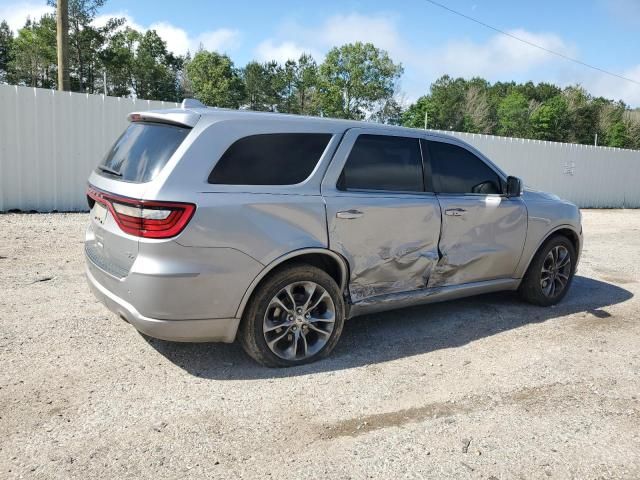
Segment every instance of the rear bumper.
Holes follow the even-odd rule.
[[[221,342],[230,343],[234,341],[240,320],[238,318],[181,320],[156,319],[143,316],[130,304],[110,291],[98,281],[95,274],[99,276],[101,273],[87,258],[86,273],[89,285],[94,295],[112,311],[133,325],[137,330],[146,335],[163,340],[186,342]]]

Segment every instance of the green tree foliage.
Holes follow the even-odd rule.
[[[581,86],[570,86],[563,89],[548,83],[532,83],[498,82],[491,84],[482,78],[462,79],[445,75],[433,83],[428,94],[419,98],[405,109],[402,115],[402,124],[413,128],[424,128],[425,113],[428,113],[428,128],[521,137],[545,140],[593,144],[595,135],[598,134],[598,144],[628,148],[640,148],[640,113],[629,109],[624,103],[593,97]]]
[[[137,97],[144,98],[159,98],[176,101],[181,98],[177,88],[177,73],[182,67],[182,61],[167,51],[166,44],[153,29],[141,35],[137,47],[133,66],[134,78],[133,87]]]
[[[435,121],[436,119],[436,110],[435,103],[431,96],[426,95],[419,98],[416,102],[412,104],[402,113],[401,124],[407,127],[414,128],[439,128]]]
[[[259,111],[279,111],[278,107],[283,100],[286,81],[284,68],[274,61],[263,63],[253,61],[248,63],[242,72],[242,78],[244,82],[247,105],[249,109]]]
[[[566,99],[561,95],[556,95],[536,107],[531,114],[529,119],[531,135],[537,139],[548,140],[565,141],[568,130],[570,118],[568,106]]]
[[[627,131],[627,139],[626,148],[640,149],[640,109],[633,110],[625,110],[623,117],[623,121],[625,124]]]
[[[56,21],[53,15],[48,14],[43,16],[39,21],[32,21],[28,19],[24,27],[19,30],[17,36],[12,42],[12,49],[8,75],[12,82],[33,87],[50,88],[55,87],[56,77]]]
[[[108,94],[122,96],[133,95],[139,98],[175,101],[181,101],[182,91],[178,77],[183,67],[183,59],[175,56],[168,51],[165,43],[153,29],[142,34],[130,28],[127,28],[114,34],[108,46],[101,54],[108,80]]]
[[[373,44],[357,42],[330,49],[319,71],[320,76],[318,100],[321,110],[329,116],[340,118],[355,119],[363,119],[382,109],[386,103],[395,93],[397,82],[403,70],[401,65],[394,63],[386,52],[377,48]]]
[[[445,130],[454,130],[459,131],[463,129],[464,118],[463,107],[466,96],[466,85],[464,80],[460,78],[454,79],[447,75],[444,75],[433,83],[430,89],[430,93],[435,111],[433,117],[429,122],[430,127]]]
[[[588,144],[593,142],[596,133],[600,133],[598,127],[598,118],[602,103],[593,100],[583,87],[571,86],[564,90],[563,95],[566,100],[568,109],[568,119],[564,125],[567,130],[565,140],[574,143]]]
[[[245,94],[244,83],[233,63],[228,56],[200,49],[186,66],[186,72],[191,83],[194,95],[206,105],[230,108],[237,108],[242,104]]]
[[[309,54],[302,54],[298,60],[287,60],[283,66],[274,61],[263,63],[252,61],[248,63],[242,71],[242,78],[245,86],[246,100],[246,105],[250,110],[303,114],[312,114],[317,113],[317,95],[318,67],[314,59]]]
[[[13,32],[11,31],[7,22],[3,20],[0,24],[0,82],[5,82],[9,80],[8,76],[9,66],[12,59],[13,47]]]
[[[231,58],[216,52],[200,50],[193,57],[174,55],[155,31],[139,32],[126,25],[125,18],[111,18],[98,28],[94,20],[107,0],[69,0],[71,85],[73,91],[100,93],[157,100],[179,101],[186,96],[195,96],[208,105],[276,112],[368,120],[417,128],[429,128],[588,144],[592,144],[597,134],[599,145],[640,149],[640,109],[632,110],[622,102],[592,96],[581,86],[559,87],[549,83],[490,82],[481,78],[463,79],[445,75],[435,80],[425,94],[409,105],[399,99],[397,85],[403,70],[386,52],[369,43],[356,42],[332,48],[320,64],[307,53],[283,63],[250,61],[242,68],[236,68]],[[56,88],[56,23],[53,15],[45,15],[37,20],[29,20],[14,35],[6,22],[0,20],[0,82],[48,88]],[[47,0],[54,8],[57,0]]]
[[[101,54],[108,82],[108,87],[107,94],[116,96],[127,96],[135,92],[135,64],[136,48],[140,40],[140,33],[131,28],[127,27],[113,35],[109,44]]]
[[[373,112],[369,119],[370,120],[380,123],[392,125],[401,125],[402,121],[402,115],[403,111],[401,103],[395,97],[390,97],[381,104],[378,109]]]
[[[317,114],[317,104],[318,66],[315,60],[308,54],[302,54],[298,60],[294,67],[294,81],[295,109],[292,109],[292,113],[299,113],[305,115]]]
[[[628,130],[627,125],[624,120],[624,115],[625,109],[623,104],[617,103],[607,103],[602,106],[599,117],[599,129],[601,133],[601,143],[613,147],[623,148],[627,146],[632,146],[637,141],[628,137]]]
[[[104,86],[102,81],[105,68],[103,53],[111,37],[124,23],[124,19],[114,18],[109,19],[103,27],[97,27],[92,24],[100,8],[104,6],[107,0],[69,0],[68,4],[69,12],[69,37],[70,77],[72,90],[91,93],[104,92]],[[53,0],[48,0],[48,4],[57,9],[57,2]]]
[[[513,91],[502,99],[497,109],[498,134],[506,136],[523,137],[527,137],[529,116],[529,103],[527,99],[523,94],[516,91]]]
[[[492,110],[488,98],[485,87],[481,85],[471,85],[466,91],[464,103],[462,108],[463,114],[463,130],[468,132],[488,134],[492,132],[495,125],[492,115]]]

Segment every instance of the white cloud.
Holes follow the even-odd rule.
[[[594,72],[594,73],[584,77],[580,82],[591,94],[617,100],[621,99],[633,107],[640,107],[640,85],[602,73]],[[619,73],[622,76],[640,82],[640,64]]]
[[[158,34],[167,44],[167,48],[174,53],[182,54],[191,49],[190,48],[191,42],[187,33],[184,29],[175,26],[166,22],[158,22],[149,26],[149,30],[155,30]]]
[[[155,30],[158,34],[167,44],[167,48],[171,51],[177,54],[186,54],[188,50],[193,53],[202,45],[205,49],[223,52],[237,48],[240,44],[241,34],[238,30],[226,28],[203,32],[196,35],[192,36],[184,29],[165,21],[156,22],[148,26],[144,26],[136,22],[135,19],[125,12],[116,12],[114,13],[98,15],[94,21],[94,25],[101,26],[106,24],[107,20],[114,17],[119,18],[123,17],[126,21],[125,25],[141,32],[149,30]]]
[[[241,35],[240,30],[225,28],[202,32],[192,36],[184,29],[165,21],[156,22],[148,26],[141,25],[130,15],[125,11],[115,11],[117,12],[98,14],[94,20],[93,25],[100,27],[105,25],[110,18],[123,18],[127,21],[125,25],[142,32],[153,29],[167,42],[168,49],[177,54],[184,54],[188,51],[195,52],[201,45],[206,49],[222,52],[235,49],[240,45]],[[43,1],[37,3],[29,1],[14,3],[0,6],[0,19],[6,19],[11,29],[15,32],[24,25],[27,18],[38,19],[45,13],[54,13],[54,9]]]
[[[18,2],[4,5],[0,5],[0,22],[2,19],[6,20],[14,34],[18,31],[17,30],[23,27],[27,18],[31,18],[33,20],[39,20],[42,15],[49,13],[53,13],[54,9],[46,4],[46,2],[36,2],[27,1],[23,2]]]
[[[374,43],[377,47],[385,49],[396,59],[403,61],[407,49],[399,34],[395,18],[381,15],[364,15],[357,13],[333,15],[315,27],[304,26],[295,22],[287,22],[283,24],[275,37],[267,39],[260,43],[255,50],[255,54],[258,59],[264,61],[273,59],[278,60],[296,58],[302,53],[311,53],[318,61],[332,47],[358,41]]]
[[[483,43],[478,43],[467,40],[451,42],[431,52],[426,58],[425,67],[455,76],[482,76],[489,79],[503,78],[507,75],[519,74],[529,72],[541,65],[551,63],[559,58],[549,53],[501,34],[496,34]],[[551,33],[535,33],[520,29],[507,32],[515,36],[542,47],[570,56],[575,55],[575,50],[564,42],[559,36]]]
[[[159,22],[153,24],[148,27],[149,30],[154,30],[166,41],[168,49],[173,52],[179,54],[186,54],[188,50],[192,53],[198,50],[201,45],[204,49],[216,51],[223,53],[238,47],[240,43],[241,33],[237,30],[223,28],[216,30],[204,32],[192,37],[184,29],[175,26],[167,22]]]
[[[301,52],[310,52],[319,61],[331,47],[357,41],[370,42],[388,51],[393,59],[402,63],[406,71],[401,80],[401,92],[409,102],[428,91],[429,84],[443,74],[466,77],[481,76],[491,81],[552,81],[562,86],[580,83],[597,95],[605,95],[609,98],[621,98],[633,105],[640,104],[638,97],[640,93],[634,84],[592,72],[542,50],[501,34],[492,35],[484,41],[475,41],[464,39],[424,47],[410,43],[405,39],[395,17],[387,15],[365,15],[354,13],[331,16],[315,26],[304,26],[294,22],[284,23],[275,36],[260,43],[254,53],[259,60],[264,61],[274,59],[280,61],[298,57]],[[508,33],[545,48],[568,56],[580,58],[578,50],[557,34],[546,32],[533,32],[523,29],[511,29]],[[635,69],[626,73],[631,77],[638,74]]]
[[[197,36],[191,46],[192,46],[191,51],[197,50],[200,44],[206,49],[221,52],[234,49],[239,47],[241,42],[241,33],[239,30],[224,28],[215,30],[202,33]]]
[[[271,39],[267,39],[258,45],[255,52],[258,61],[266,61],[275,60],[281,63],[283,63],[291,59],[297,59],[304,53],[309,53],[316,58],[319,57],[318,53],[312,49],[304,47],[292,41],[285,41],[278,43]]]
[[[373,15],[369,16],[356,13],[346,15],[336,15],[327,19],[319,29],[318,36],[325,46],[330,47],[358,41],[365,42],[370,42],[388,51],[393,57],[403,58],[406,47],[403,43],[394,18]]]
[[[640,85],[583,67],[539,49],[502,35],[498,34],[481,43],[466,41],[451,42],[428,53],[421,62],[416,60],[413,65],[417,71],[430,78],[436,78],[443,74],[466,77],[480,76],[490,80],[545,81],[557,84],[561,87],[578,84],[583,86],[593,95],[617,100],[621,99],[632,106],[640,106]],[[577,48],[569,44],[556,34],[550,33],[535,33],[520,29],[507,32],[518,37],[551,50],[573,58],[581,58]],[[623,76],[640,82],[640,64],[617,73]]]
[[[94,18],[93,25],[97,27],[101,27],[105,26],[110,19],[115,18],[124,18],[126,22],[123,27],[127,26],[139,31],[145,31],[146,29],[141,25],[135,22],[135,20],[128,13],[119,11],[109,14],[102,14],[98,15]]]
[[[402,63],[405,68],[401,86],[409,100],[413,100],[426,92],[429,84],[439,76],[447,73],[453,76],[483,76],[491,80],[510,79],[517,74],[525,75],[542,66],[558,62],[557,58],[543,51],[499,34],[493,36],[481,43],[468,40],[458,40],[439,45],[430,45],[426,48],[410,43],[404,38],[397,20],[393,15],[350,13],[331,16],[317,26],[306,27],[294,22],[284,23],[275,37],[267,39],[258,45],[255,51],[256,56],[263,61],[271,59],[282,60],[298,56],[300,52],[312,52],[320,62],[322,55],[332,47],[358,41],[369,42],[387,51],[394,61]],[[516,28],[509,33],[548,49],[558,51],[566,55],[575,55],[575,49],[554,33],[535,33]]]

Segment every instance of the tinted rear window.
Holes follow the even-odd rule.
[[[151,181],[165,165],[189,132],[190,128],[157,123],[138,123],[131,123],[107,154],[97,170],[99,174],[112,178],[117,178],[127,182],[141,183]]]
[[[217,184],[240,185],[290,185],[299,183],[307,179],[315,167],[331,138],[331,134],[288,133],[253,135],[239,139],[228,148],[217,163],[209,176],[208,183]]]

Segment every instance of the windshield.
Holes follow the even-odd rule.
[[[118,139],[107,154],[97,169],[99,174],[112,178],[117,178],[127,182],[141,183],[151,181],[159,173],[190,131],[191,128],[158,123],[147,123],[137,122],[131,124]]]

